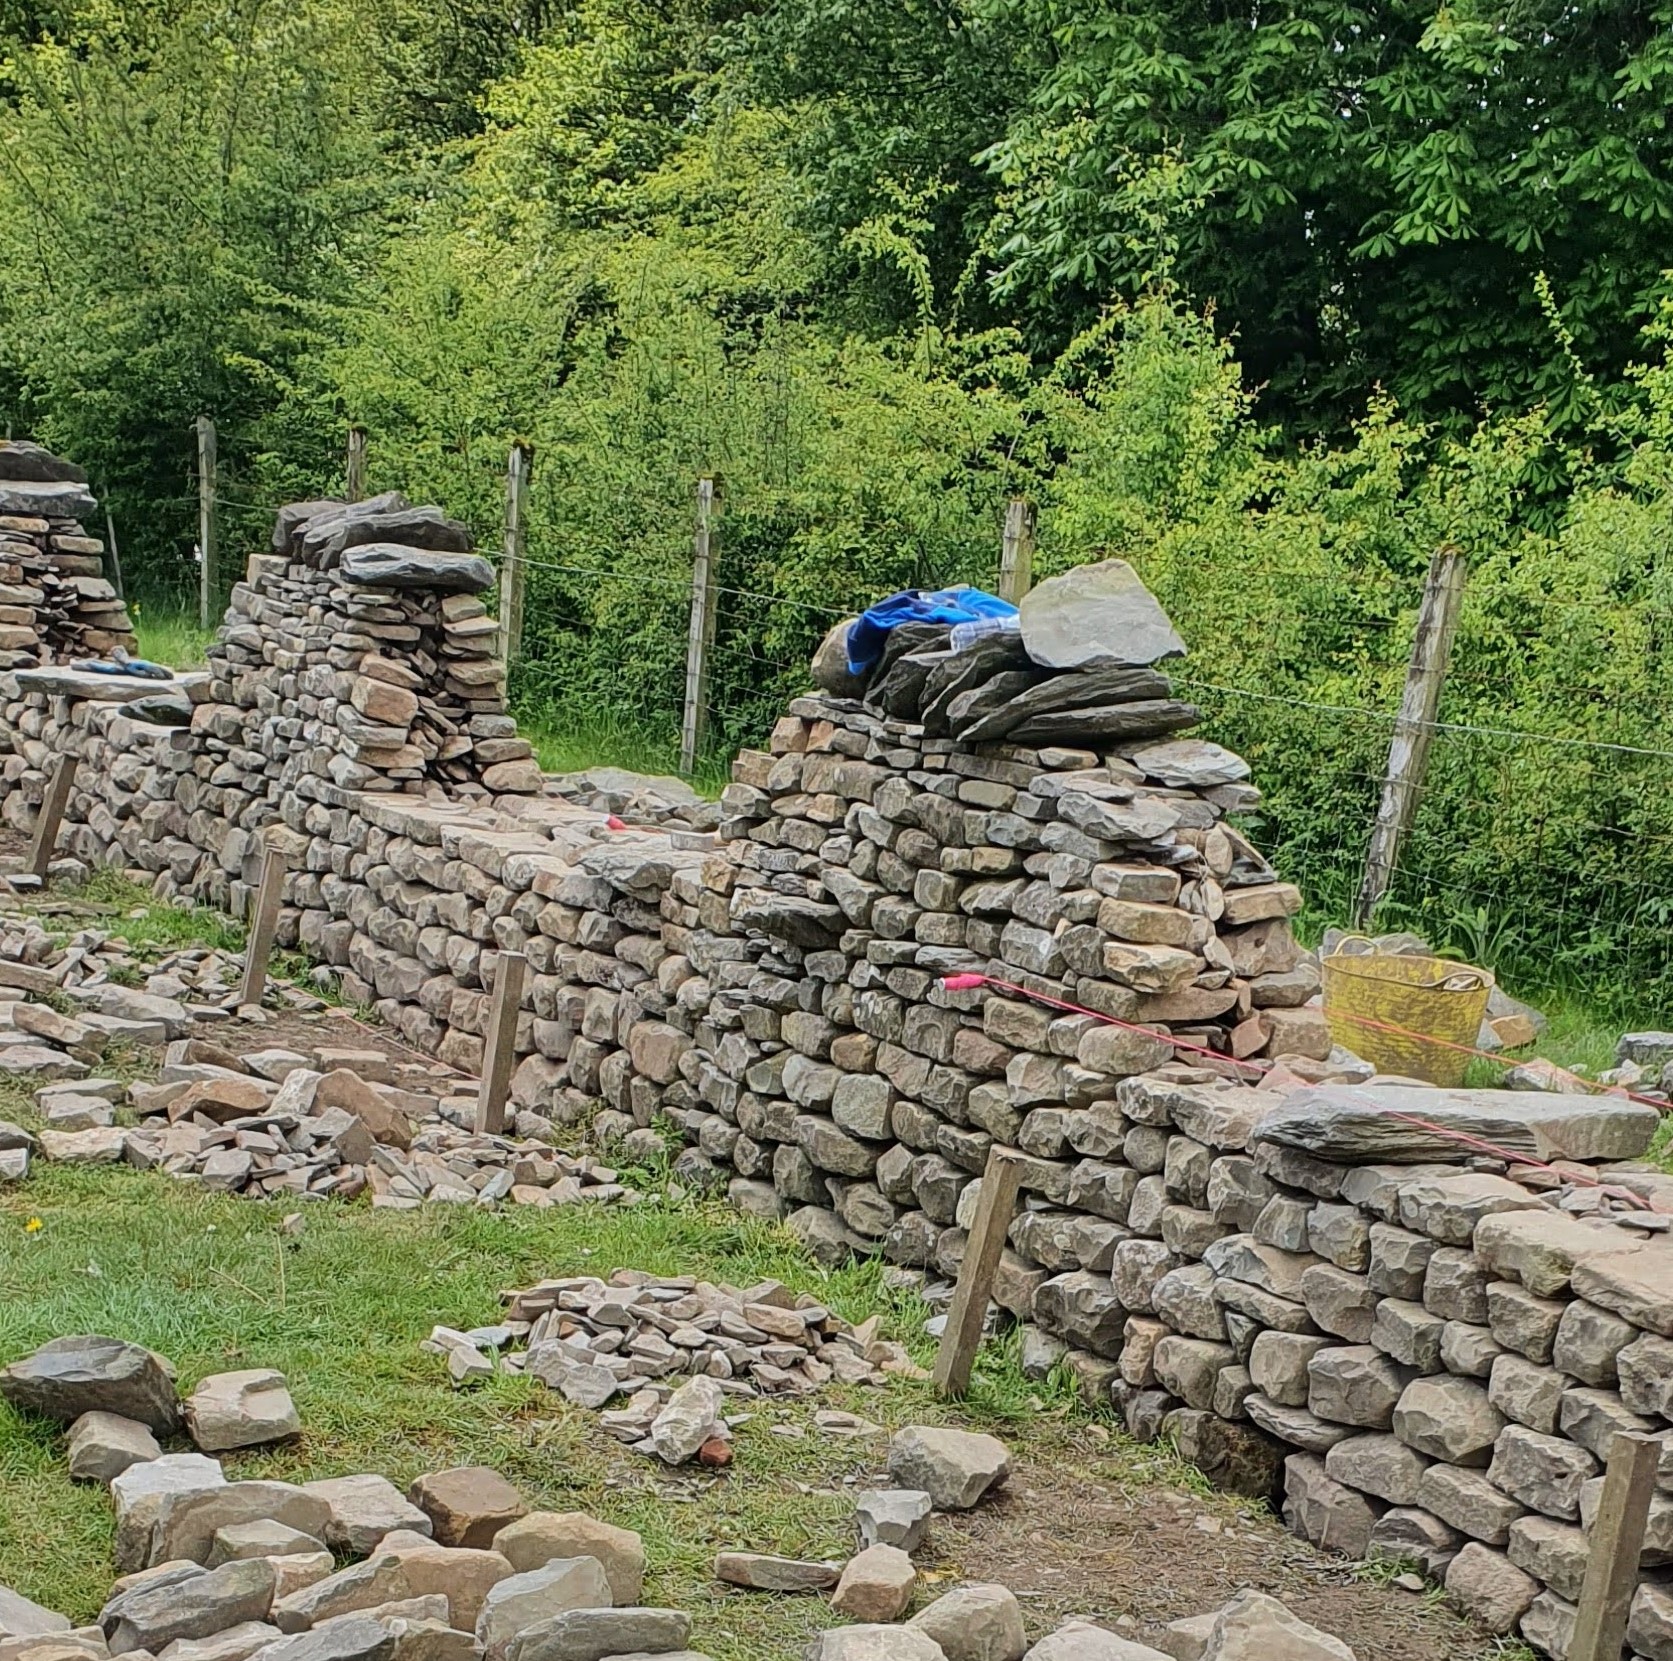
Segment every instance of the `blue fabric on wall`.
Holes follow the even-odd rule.
[[[847,648],[849,673],[863,676],[875,666],[882,654],[887,633],[902,624],[920,622],[952,625],[981,619],[1014,616],[1018,609],[1009,602],[974,587],[958,587],[932,592],[910,590],[896,593],[867,609],[849,629]]]

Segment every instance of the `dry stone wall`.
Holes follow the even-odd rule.
[[[405,1040],[475,1072],[501,952],[529,958],[513,1095],[526,1115],[624,1137],[671,1120],[687,1142],[678,1173],[755,1215],[782,1219],[823,1259],[873,1251],[930,1279],[956,1273],[991,1146],[1023,1150],[1023,1192],[995,1292],[1033,1374],[1060,1368],[1143,1439],[1169,1435],[1220,1484],[1279,1501],[1295,1530],[1332,1549],[1415,1558],[1493,1626],[1563,1656],[1611,1436],[1639,1428],[1667,1446],[1631,1631],[1637,1656],[1673,1661],[1673,1182],[1637,1162],[1657,1128],[1655,1111],[1614,1097],[1438,1090],[1383,1079],[1331,1044],[1290,919],[1301,901],[1229,819],[1259,800],[1236,756],[1178,735],[1191,717],[1146,654],[1176,650],[1171,629],[1125,575],[1095,568],[1085,598],[1042,584],[1036,631],[950,654],[943,639],[903,633],[867,683],[796,701],[763,752],[740,755],[718,811],[671,783],[540,780],[504,712],[473,556],[439,514],[391,501],[285,510],[272,552],[252,559],[204,675],[157,691],[18,667],[0,685],[5,818],[27,826],[57,750],[84,760],[65,847],[79,859],[145,871],[159,891],[241,906],[267,840],[292,864],[280,936],[331,965]],[[1083,656],[1086,615],[1137,662]]]
[[[0,443],[0,668],[13,668],[89,656],[98,657],[135,648],[131,619],[104,570],[104,544],[84,527],[98,510],[82,469],[27,442],[4,441]]]

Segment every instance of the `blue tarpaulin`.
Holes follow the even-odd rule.
[[[847,648],[849,673],[863,677],[877,664],[883,652],[887,633],[908,622],[954,625],[985,619],[1016,616],[1017,607],[999,597],[969,586],[930,592],[911,590],[899,592],[867,609],[849,629]]]

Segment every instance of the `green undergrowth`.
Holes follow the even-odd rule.
[[[662,734],[648,728],[617,719],[604,712],[576,712],[536,705],[518,708],[519,730],[532,744],[539,764],[547,773],[568,773],[608,766],[659,776],[679,775],[679,747],[677,733]],[[701,756],[689,782],[703,795],[715,798],[729,781],[730,757],[710,750]]]
[[[130,605],[138,644],[138,655],[146,660],[176,669],[195,670],[205,668],[207,647],[213,641],[215,630],[200,628],[195,615],[160,605],[137,602]]]

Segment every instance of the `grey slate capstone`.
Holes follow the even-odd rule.
[[[1145,665],[1186,654],[1186,646],[1163,609],[1127,562],[1115,559],[1078,567],[1041,583],[1024,596],[1019,607],[1022,638],[1031,660],[1043,667],[1069,670],[1095,663]]]
[[[1420,1120],[1543,1159],[1634,1160],[1646,1151],[1661,1121],[1657,1110],[1615,1097],[1480,1089],[1446,1089],[1388,1085],[1328,1085],[1293,1092],[1261,1120],[1253,1133],[1253,1143],[1271,1143],[1345,1165],[1368,1160],[1407,1163],[1459,1157],[1460,1143],[1412,1121]]]
[[[97,510],[96,501],[84,484],[68,481],[0,480],[0,514],[26,517],[59,518],[79,521],[91,518]]]
[[[87,475],[84,469],[32,442],[20,440],[0,441],[0,481],[87,484]]]
[[[995,741],[1005,738],[1030,720],[1067,711],[1167,698],[1171,688],[1167,677],[1151,669],[1115,663],[1095,663],[1085,668],[1040,679],[1036,673],[1032,684],[1010,683],[1004,675],[995,676],[984,685],[954,697],[948,705],[948,719],[953,735],[968,743]]]
[[[686,1649],[692,1618],[683,1611],[645,1607],[571,1610],[519,1633],[507,1649],[507,1661],[602,1661],[632,1653],[661,1655]],[[295,1658],[270,1658],[270,1661],[295,1661]]]
[[[177,1429],[180,1421],[172,1366],[162,1357],[134,1343],[103,1335],[76,1335],[55,1339],[0,1372],[0,1394],[16,1408],[67,1423],[93,1411],[110,1412],[142,1423],[154,1432],[166,1434]]]
[[[396,1649],[397,1635],[382,1622],[369,1616],[353,1614],[325,1621],[310,1630],[282,1638],[256,1651],[249,1661],[320,1661],[388,1661]]]
[[[480,593],[492,587],[495,579],[492,566],[480,555],[428,551],[391,542],[373,542],[350,548],[342,554],[340,573],[343,580],[352,586],[403,589],[423,589],[445,593]]]
[[[379,543],[391,543],[427,551],[469,553],[473,544],[468,528],[432,506],[396,508],[373,511],[358,505],[343,512],[303,525],[300,536],[301,551],[308,562],[327,570],[337,565],[346,549]]]

